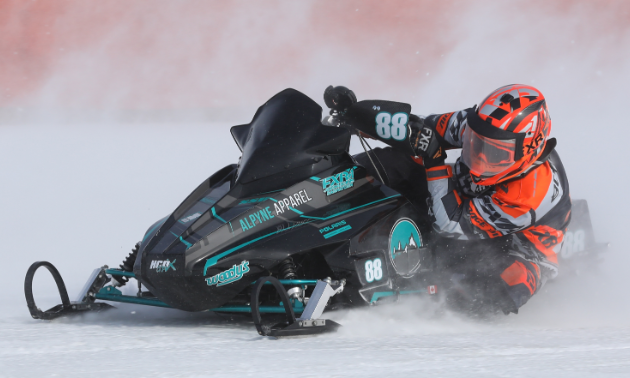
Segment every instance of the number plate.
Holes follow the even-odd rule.
[[[362,284],[365,286],[377,285],[385,283],[389,278],[386,260],[380,253],[371,257],[362,259],[355,262],[357,273]]]

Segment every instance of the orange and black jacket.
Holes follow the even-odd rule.
[[[445,165],[427,169],[428,188],[432,197],[431,209],[435,218],[434,229],[444,236],[463,240],[503,238],[511,235],[511,253],[521,254],[523,258],[536,262],[540,267],[548,269],[551,277],[557,274],[558,265],[557,254],[560,250],[564,233],[570,219],[571,202],[569,192],[569,185],[564,168],[557,152],[549,148],[544,157],[535,163],[530,170],[520,176],[494,186],[484,187],[475,185],[472,181],[467,167],[459,160],[453,166]],[[445,149],[461,148],[463,132],[466,126],[466,114],[473,109],[468,109],[456,112],[429,116],[423,119],[424,125],[430,126],[441,136]],[[550,147],[556,145],[549,142]]]

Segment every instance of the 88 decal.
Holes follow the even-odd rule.
[[[377,258],[373,260],[367,260],[365,263],[365,277],[367,282],[370,283],[374,281],[378,281],[382,279],[383,275],[382,266],[382,262],[380,258]]]
[[[387,112],[379,112],[376,117],[376,132],[379,137],[383,139],[388,139],[392,138],[398,141],[401,141],[405,139],[407,135],[407,124],[409,117],[407,113],[396,113],[393,115]]]

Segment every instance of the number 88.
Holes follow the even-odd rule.
[[[407,129],[408,115],[405,113],[396,113],[392,116],[389,112],[379,112],[376,117],[376,131],[378,136],[383,139],[388,139],[392,138],[398,141],[401,141],[405,139],[407,135]]]
[[[365,270],[366,280],[369,284],[375,280],[378,281],[382,279],[383,275],[382,268],[382,263],[380,257],[375,259],[366,261],[365,266]]]

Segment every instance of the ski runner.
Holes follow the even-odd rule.
[[[425,182],[432,201],[427,206],[434,219],[433,227],[442,237],[463,241],[461,251],[447,255],[436,253],[435,268],[448,273],[451,286],[445,301],[450,308],[476,315],[483,315],[498,311],[515,313],[558,272],[557,254],[561,248],[564,233],[569,223],[571,206],[568,181],[561,161],[555,149],[556,139],[549,137],[551,122],[544,96],[535,87],[515,84],[502,87],[492,92],[477,106],[454,112],[423,117],[409,115],[405,137],[416,156],[410,157],[394,148],[374,149],[372,160],[365,153],[355,157],[359,163],[369,168],[374,160],[383,168],[387,183],[413,199],[410,189],[422,190],[420,181]],[[329,124],[339,124],[393,145],[390,138],[373,125],[357,124],[355,115],[359,112],[356,97],[349,88],[329,86],[324,93],[325,102],[332,109]],[[446,150],[461,149],[461,155],[453,166],[445,164]],[[426,171],[417,170],[421,163]],[[385,125],[393,127],[393,120]]]

